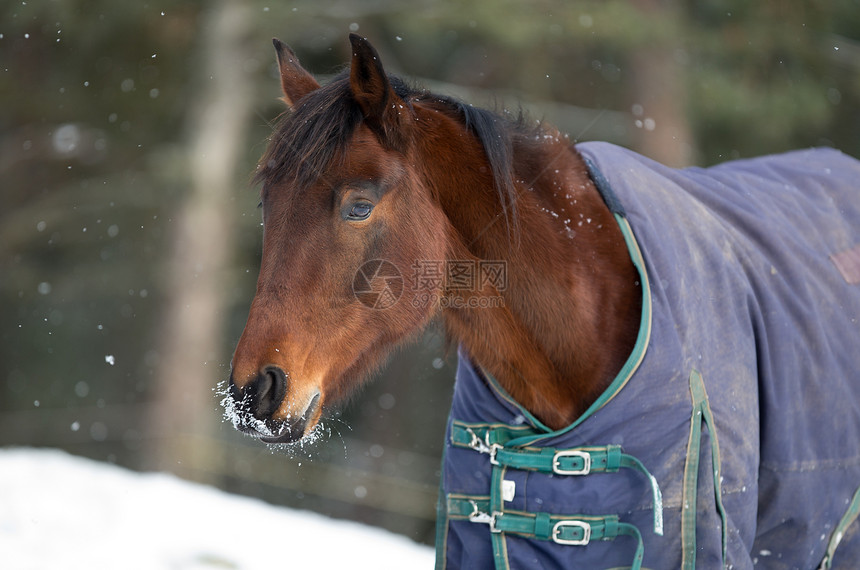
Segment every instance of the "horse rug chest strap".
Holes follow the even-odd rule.
[[[622,535],[634,536],[641,541],[640,533],[634,525],[620,522],[617,516],[557,515],[544,512],[534,513],[527,513],[508,511],[491,511],[490,499],[450,495],[447,499],[448,515],[453,519],[467,519],[472,522],[488,524],[491,533],[509,532],[540,540],[551,540],[558,544],[577,546],[586,546],[591,540],[610,540]]]
[[[657,481],[637,458],[624,453],[620,445],[590,446],[561,449],[550,447],[535,447],[528,445],[540,435],[529,426],[469,423],[453,420],[451,428],[451,442],[454,447],[467,448],[486,455],[492,468],[492,481],[489,496],[473,496],[450,494],[446,497],[448,515],[453,519],[467,519],[474,523],[488,524],[495,543],[498,534],[507,532],[539,540],[550,540],[558,544],[573,546],[586,546],[591,540],[612,540],[621,535],[631,536],[638,541],[632,568],[636,570],[641,566],[643,551],[641,534],[636,526],[620,521],[618,515],[566,515],[541,512],[534,513],[505,510],[504,503],[510,500],[515,491],[508,486],[503,473],[508,469],[530,470],[555,476],[585,476],[595,473],[614,473],[623,468],[635,469],[647,478],[652,490],[654,519],[654,533],[663,534],[662,495]]]

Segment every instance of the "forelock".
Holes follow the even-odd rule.
[[[298,101],[294,112],[285,114],[276,126],[267,148],[257,167],[255,181],[268,185],[276,184],[286,179],[302,188],[310,186],[324,173],[347,145],[362,119],[361,110],[350,94],[348,78],[341,74],[330,83],[310,93]]]

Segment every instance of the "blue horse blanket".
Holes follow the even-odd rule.
[[[437,568],[656,568],[860,568],[860,408],[860,162],[831,149],[816,149],[723,164],[709,168],[670,169],[623,148],[601,142],[576,145],[622,230],[643,285],[643,313],[635,350],[608,389],[583,416],[561,431],[550,430],[517,403],[461,350],[447,434],[437,527]]]

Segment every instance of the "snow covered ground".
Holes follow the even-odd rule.
[[[52,450],[0,449],[0,566],[5,570],[85,569],[170,570],[210,570],[291,568],[410,569],[433,568],[433,549],[387,532],[354,523],[333,520],[314,514],[273,507],[260,501],[226,494],[214,489],[161,474],[140,474]]]

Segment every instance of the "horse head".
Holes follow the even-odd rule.
[[[258,282],[247,323],[234,354],[229,384],[236,427],[276,444],[295,441],[310,433],[320,421],[323,410],[340,402],[383,361],[390,350],[422,327],[432,315],[434,307],[410,302],[402,293],[417,288],[411,267],[419,260],[443,260],[446,254],[445,217],[418,176],[412,160],[410,131],[416,118],[409,102],[395,92],[375,49],[363,37],[351,35],[352,57],[350,69],[323,88],[300,64],[292,49],[275,39],[284,99],[291,111],[278,128],[258,168],[258,180],[262,182],[263,252]]]

